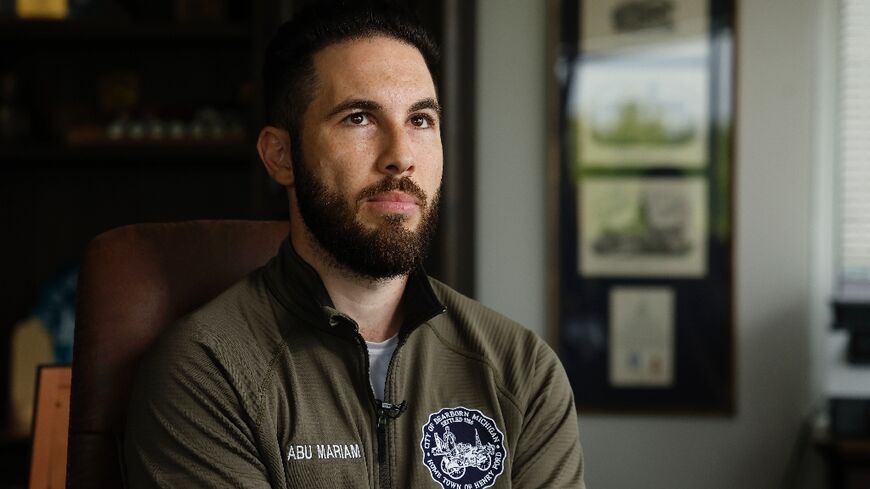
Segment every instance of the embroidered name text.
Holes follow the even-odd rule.
[[[295,445],[291,445],[288,451],[286,461],[294,460],[298,461],[302,460],[321,459],[357,459],[362,458],[359,445],[357,444],[331,444],[304,445],[299,444]]]

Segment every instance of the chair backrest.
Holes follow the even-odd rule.
[[[72,379],[67,487],[74,489],[119,488],[123,486],[123,459],[121,450],[131,383],[142,354],[162,331],[180,317],[201,305],[275,255],[289,228],[287,222],[233,221],[194,221],[181,223],[132,225],[109,231],[98,236],[87,247],[79,279]]]

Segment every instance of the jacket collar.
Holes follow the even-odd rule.
[[[336,309],[318,273],[296,253],[288,237],[282,243],[278,253],[265,267],[265,277],[267,286],[281,304],[291,312],[312,321],[319,326],[331,329],[344,325],[358,331],[358,326],[351,318]],[[445,312],[446,308],[438,299],[422,266],[418,266],[409,276],[402,300],[405,310],[405,319],[400,331],[400,336],[406,336],[420,325]]]

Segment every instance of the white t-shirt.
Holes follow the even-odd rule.
[[[384,401],[384,394],[386,378],[390,361],[398,343],[398,336],[394,336],[382,342],[372,342],[366,341],[369,356],[370,370],[370,380],[376,399]]]

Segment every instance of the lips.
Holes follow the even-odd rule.
[[[359,202],[368,209],[378,214],[397,214],[409,216],[420,213],[427,205],[428,201],[426,194],[416,183],[406,176],[398,179],[387,177],[380,181],[363,189],[359,195]]]
[[[379,212],[393,214],[408,214],[416,211],[421,207],[420,200],[416,197],[400,191],[390,191],[377,194],[366,200],[366,204],[371,208]]]
[[[378,194],[369,199],[370,202],[397,203],[420,205],[419,199],[404,192],[396,191],[391,191]]]

